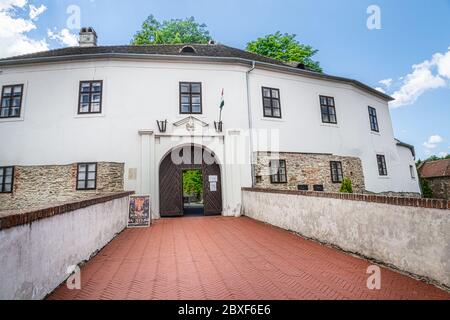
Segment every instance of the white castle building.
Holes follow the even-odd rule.
[[[414,162],[414,148],[395,139],[388,104],[392,98],[357,81],[306,70],[304,66],[284,63],[220,44],[197,45],[97,46],[97,36],[92,28],[82,29],[80,46],[8,58],[0,60],[0,85],[1,91],[0,122],[0,210],[13,209],[99,193],[128,190],[151,195],[153,216],[181,216],[184,211],[182,184],[183,171],[191,169],[203,170],[205,214],[240,215],[241,187],[254,187],[333,192],[338,192],[344,177],[351,178],[355,192],[421,194]],[[204,157],[191,161],[190,152],[204,152]],[[222,91],[225,103],[219,124]]]

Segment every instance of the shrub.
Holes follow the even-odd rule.
[[[428,181],[422,178],[420,180],[423,196],[425,198],[432,198],[434,197],[432,189],[431,189]]]
[[[352,181],[348,178],[344,178],[342,185],[340,189],[340,193],[353,193]]]

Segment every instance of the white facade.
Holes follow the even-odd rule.
[[[241,187],[250,187],[252,183],[251,164],[241,159],[249,159],[251,151],[248,140],[250,125],[258,132],[269,130],[279,138],[268,146],[261,146],[260,139],[253,139],[253,151],[270,151],[316,153],[328,153],[362,158],[366,189],[372,192],[420,192],[417,179],[411,177],[409,166],[415,163],[411,150],[396,145],[387,102],[353,85],[329,80],[315,79],[287,72],[258,67],[249,73],[250,68],[246,64],[191,61],[169,61],[146,59],[110,59],[32,64],[20,66],[0,67],[0,85],[25,84],[21,119],[0,119],[0,166],[15,165],[61,165],[78,162],[108,161],[125,163],[125,189],[152,195],[154,215],[159,215],[159,164],[172,148],[192,143],[205,146],[214,152],[221,167],[224,215],[240,215]],[[188,131],[184,125],[176,128],[173,124],[188,117],[179,113],[179,82],[202,82],[203,115],[193,115],[210,126],[204,128],[195,120],[195,132]],[[78,115],[79,83],[85,80],[103,80],[102,115]],[[282,119],[268,119],[263,117],[262,86],[280,89]],[[335,97],[338,125],[328,125],[321,122],[319,94]],[[214,129],[214,121],[218,121],[220,96],[224,88],[226,105],[223,111],[224,132],[218,134]],[[377,108],[380,133],[371,132],[368,114],[368,106]],[[376,159],[378,153],[386,156],[388,177],[379,177]],[[167,133],[159,133],[156,120],[168,120]],[[137,178],[133,178],[132,171],[137,172]]]

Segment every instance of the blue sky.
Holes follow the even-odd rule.
[[[206,23],[215,41],[243,49],[247,42],[263,35],[277,31],[297,34],[300,42],[311,45],[320,51],[315,60],[319,60],[327,73],[354,78],[399,98],[400,105],[395,105],[391,110],[396,136],[400,139],[415,145],[420,159],[432,154],[443,155],[450,151],[450,0],[417,1],[409,0],[345,0],[341,1],[299,0],[229,0],[225,1],[207,0],[128,0],[0,0],[0,47],[17,49],[15,53],[46,48],[54,48],[73,43],[74,39],[69,37],[78,30],[67,30],[67,8],[72,4],[80,7],[81,26],[93,26],[98,32],[100,45],[128,44],[142,22],[149,14],[153,14],[159,19],[182,18],[194,16],[197,21]],[[365,10],[374,3],[381,9],[381,30],[368,30],[366,22],[369,16]],[[43,5],[46,9],[32,19],[30,15],[30,5],[39,8]],[[6,30],[2,26],[11,26],[12,23],[19,27]],[[0,55],[8,55],[7,49],[0,49]],[[387,86],[378,82],[387,79],[392,79],[384,82]],[[21,19],[29,24],[23,25]]]

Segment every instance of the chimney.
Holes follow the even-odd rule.
[[[93,47],[97,46],[97,35],[95,31],[92,27],[87,27],[89,28],[83,27],[85,28],[81,28],[79,36],[79,46],[82,47]]]

